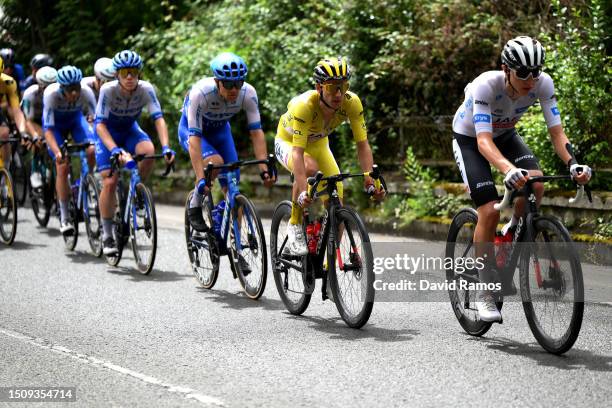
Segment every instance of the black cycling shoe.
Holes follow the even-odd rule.
[[[238,257],[238,262],[240,269],[242,272],[243,276],[246,276],[251,273],[251,269],[249,265],[245,259],[240,253]]]
[[[188,218],[189,222],[193,229],[199,232],[208,232],[209,228],[204,221],[202,213],[202,207],[193,207],[188,209]]]
[[[115,241],[113,237],[109,237],[104,240],[103,245],[103,251],[104,255],[114,255],[118,253],[118,249],[116,245]]]

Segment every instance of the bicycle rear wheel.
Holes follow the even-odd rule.
[[[372,250],[368,233],[359,215],[351,208],[344,207],[336,210],[335,217],[335,238],[328,241],[328,270],[329,281],[336,306],[342,318],[349,327],[360,328],[367,322],[372,312],[375,294],[373,285],[374,281],[373,260]]]
[[[533,221],[533,241],[526,245],[522,254],[520,265],[520,285],[524,311],[531,330],[539,344],[548,351],[555,354],[565,353],[573,346],[580,332],[584,308],[584,292],[582,271],[579,257],[567,229],[557,219],[546,216],[540,216]]]
[[[262,225],[253,203],[245,196],[240,194],[235,197],[235,206],[231,214],[230,225],[230,248],[231,254],[230,261],[233,261],[238,278],[247,296],[252,299],[258,299],[264,293],[267,277],[267,249]],[[243,264],[249,268],[243,271]]]
[[[88,241],[93,254],[97,257],[101,256],[103,248],[101,237],[101,218],[99,208],[99,189],[97,181],[93,174],[88,174],[83,188],[84,192],[83,199],[83,215]]]
[[[10,245],[13,243],[16,235],[17,225],[17,205],[14,192],[12,179],[9,171],[4,168],[0,168],[0,237],[3,243]]]
[[[477,291],[466,289],[459,289],[460,286],[459,281],[466,280],[463,276],[456,274],[452,266],[446,269],[446,279],[448,283],[457,282],[457,290],[449,289],[449,295],[452,308],[459,323],[464,330],[469,334],[475,336],[483,336],[491,327],[493,323],[480,320],[478,312],[476,308],[476,299]],[[473,244],[473,238],[474,230],[478,220],[477,212],[471,208],[464,208],[457,213],[453,219],[449,228],[447,239],[445,255],[446,259],[451,259],[455,260],[465,258],[476,259],[475,248]],[[469,272],[465,270],[464,275],[478,278],[477,270]],[[497,302],[498,311],[502,309],[502,302]]]
[[[53,198],[53,185],[43,178],[43,185],[39,187],[30,189],[30,201],[33,213],[38,223],[41,227],[46,227],[50,217]]]
[[[203,217],[210,230],[206,232],[199,232],[192,228],[188,218],[188,211],[193,193],[193,189],[188,196],[185,205],[185,232],[187,249],[194,276],[201,286],[207,289],[212,289],[215,284],[218,277],[220,262],[220,256],[217,241],[212,230],[212,207],[209,195],[206,195],[202,204]]]
[[[292,256],[283,252],[287,242],[287,229],[291,215],[291,202],[287,201],[282,201],[276,208],[273,215],[270,236],[270,251],[272,267],[275,283],[279,294],[285,306],[289,312],[295,315],[301,315],[307,308],[311,299],[311,294],[307,292],[305,282],[307,270],[307,256]]]
[[[129,220],[130,235],[134,257],[136,262],[137,268],[142,274],[149,274],[153,268],[156,254],[157,240],[157,228],[155,207],[152,196],[148,188],[142,183],[138,183],[135,188],[130,209]]]

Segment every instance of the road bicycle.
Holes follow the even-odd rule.
[[[14,190],[14,185],[10,171],[4,166],[4,162],[0,154],[0,237],[3,243],[10,246],[14,241],[16,235],[18,214],[16,198]],[[18,139],[9,137],[8,139],[0,140],[0,148],[6,144],[20,141]]]
[[[271,155],[267,159],[257,160],[241,161],[220,165],[209,163],[205,169],[204,177],[209,187],[206,192],[201,206],[207,231],[201,232],[194,229],[188,220],[188,211],[194,190],[190,192],[185,205],[185,231],[188,253],[194,275],[203,288],[212,289],[218,277],[221,256],[227,255],[234,279],[238,279],[246,295],[252,299],[258,299],[264,293],[267,277],[267,258],[266,243],[261,220],[253,204],[244,194],[239,191],[236,171],[241,167],[265,163],[268,167],[268,174],[276,176],[275,156]],[[215,206],[212,195],[210,181],[214,170],[227,170],[227,172],[219,174],[218,178],[227,180],[227,193],[219,205]]]
[[[514,198],[522,196],[526,198],[526,210],[519,220],[511,241],[495,248],[495,259],[487,263],[500,290],[493,291],[499,311],[503,305],[503,296],[517,293],[512,281],[518,265],[521,299],[525,315],[534,337],[545,350],[555,354],[562,354],[572,347],[580,332],[584,307],[584,289],[580,258],[567,229],[557,218],[538,213],[533,183],[572,179],[570,175],[555,175],[550,176],[531,176],[522,190],[516,192],[506,189],[503,200],[494,207],[499,211],[510,206]],[[451,305],[460,324],[467,333],[474,336],[483,336],[491,327],[493,323],[480,320],[475,306],[477,290],[470,289],[468,283],[475,284],[484,283],[479,277],[477,268],[467,268],[461,273],[451,267],[446,267],[446,282],[457,282],[456,289],[449,289]],[[476,259],[473,235],[478,218],[475,209],[466,208],[459,211],[452,220],[447,237],[446,256],[456,260],[460,258]],[[577,194],[570,202],[581,199],[585,190],[583,186],[579,186]]]
[[[387,187],[376,164],[371,172],[357,174],[343,173],[326,177],[319,171],[314,177],[308,178],[308,197],[314,200],[326,196],[330,199],[321,218],[311,222],[308,211],[304,211],[303,226],[305,234],[308,238],[309,254],[302,256],[291,255],[285,251],[288,238],[287,229],[291,213],[291,201],[284,201],[277,205],[272,218],[270,245],[273,273],[278,292],[288,311],[293,314],[300,315],[307,309],[315,288],[316,279],[321,279],[321,292],[323,300],[327,299],[327,285],[329,285],[334,302],[342,318],[349,327],[360,328],[367,322],[372,312],[375,293],[373,285],[374,277],[372,248],[367,230],[360,216],[355,210],[342,205],[337,190],[337,183],[349,178],[370,176],[374,179],[376,190]],[[319,183],[326,184],[322,190],[318,191]]]
[[[164,158],[165,154],[144,155],[133,155],[133,162],[129,162],[122,170],[116,156],[111,158],[111,168],[109,178],[116,171],[124,170],[130,173],[129,183],[127,187],[120,176],[115,193],[117,204],[113,218],[113,234],[117,249],[117,253],[105,256],[107,263],[112,266],[117,266],[122,258],[124,246],[130,241],[138,271],[145,275],[150,273],[154,264],[157,247],[157,225],[155,208],[151,192],[141,180],[137,163],[144,160],[151,160]],[[94,182],[95,190],[95,197],[91,197],[92,201],[99,203],[100,191],[101,186]],[[172,164],[167,166],[161,177],[166,177],[175,166]],[[97,225],[101,225],[100,214],[98,210],[94,215],[96,219]]]

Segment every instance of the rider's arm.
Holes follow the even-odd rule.
[[[10,78],[10,79],[4,81],[8,100],[9,111],[14,120],[18,130],[22,133],[26,131],[25,123],[25,119],[22,112],[20,108],[19,97],[17,91],[17,85],[14,79]]]
[[[44,91],[43,98],[43,122],[44,136],[48,147],[54,153],[57,158],[61,157],[61,154],[52,130],[55,126],[55,119],[54,115],[55,99],[53,90],[55,87],[50,86]]]
[[[117,145],[115,142],[106,125],[106,121],[109,119],[110,112],[111,89],[108,83],[101,87],[100,93],[96,107],[95,129],[97,135],[109,151],[112,151]]]
[[[571,158],[570,154],[567,150],[566,145],[570,142],[563,129],[562,125],[558,125],[548,129],[550,136],[552,142],[556,153],[564,163],[568,164]]]
[[[190,90],[188,97],[188,104],[186,100],[184,107],[186,112],[189,136],[189,153],[194,172],[196,176],[196,180],[200,180],[204,178],[204,164],[202,156],[201,139],[203,137],[202,130],[202,117],[199,106],[202,96],[199,90],[194,87]]]
[[[19,105],[16,106],[18,107],[10,106],[9,107],[9,111],[11,114],[20,133],[24,133],[26,130],[26,126],[25,119],[23,113],[19,107]]]
[[[255,88],[248,84],[246,86],[246,92],[244,104],[244,109],[247,116],[248,127],[255,155],[258,160],[266,159],[267,155],[267,150],[264,133],[262,129],[257,95]],[[266,164],[259,164],[260,171],[266,171],[267,168]]]
[[[95,116],[96,108],[96,103],[95,96],[93,92],[89,86],[81,86],[81,94],[82,104],[87,114],[87,118],[88,122],[92,123]]]
[[[34,117],[34,110],[33,106],[34,102],[35,94],[38,89],[38,85],[31,85],[25,92],[20,106],[25,118],[25,125],[27,130],[35,139],[41,136],[35,126],[33,121]]]
[[[503,174],[506,174],[507,172],[515,167],[509,160],[504,157],[493,141],[493,136],[491,132],[481,132],[477,134],[477,144],[479,152],[494,166]]]
[[[267,158],[267,148],[265,140],[265,136],[262,129],[257,129],[249,131],[256,159],[263,160]],[[259,164],[260,171],[267,171],[267,165],[264,163]]]

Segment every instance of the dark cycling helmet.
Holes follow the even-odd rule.
[[[143,61],[141,57],[135,52],[130,50],[124,50],[117,53],[114,57],[112,62],[115,69],[117,71],[123,68],[133,68],[142,69],[143,65]]]
[[[52,66],[53,64],[53,59],[50,55],[46,54],[35,54],[37,55],[33,56],[30,62],[30,67],[34,69],[39,69],[45,66]]]
[[[248,71],[247,66],[243,59],[234,53],[228,52],[224,52],[215,57],[211,62],[210,67],[215,78],[221,80],[243,80],[246,78]]]
[[[316,83],[322,83],[331,80],[348,80],[351,76],[351,71],[347,59],[344,57],[338,57],[336,58],[325,58],[318,62],[314,70],[313,76]]]
[[[15,62],[15,55],[14,51],[10,48],[4,48],[0,50],[0,58],[1,56],[4,62],[4,67],[13,67]]]
[[[541,67],[543,66],[545,59],[545,52],[540,42],[527,36],[520,36],[508,41],[504,47],[501,56],[501,61],[509,68],[515,70],[522,68],[526,68],[531,69]]]

